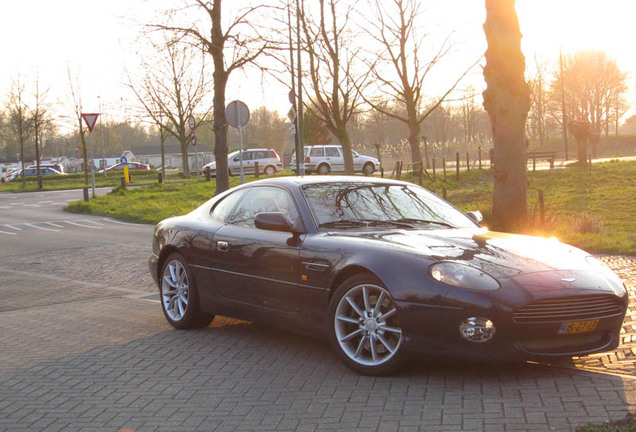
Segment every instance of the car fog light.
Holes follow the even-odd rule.
[[[489,341],[495,334],[496,330],[493,322],[487,318],[479,317],[471,317],[464,320],[459,327],[460,334],[467,340],[472,342],[481,343]]]

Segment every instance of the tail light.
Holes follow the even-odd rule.
[[[310,158],[308,155],[305,159],[305,163],[310,163]]]
[[[275,150],[272,150],[275,156],[275,158],[279,160],[280,162],[281,158],[280,157]]]

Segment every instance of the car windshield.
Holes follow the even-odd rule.
[[[352,229],[356,228],[386,226],[403,228],[442,227],[475,227],[474,223],[465,215],[438,197],[422,188],[411,185],[367,183],[319,183],[302,186],[302,190],[318,226],[322,228]]]

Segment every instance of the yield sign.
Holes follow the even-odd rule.
[[[99,115],[98,113],[84,113],[86,114],[82,114],[82,117],[86,123],[88,128],[89,128],[89,132],[92,132],[97,120],[97,119]]]

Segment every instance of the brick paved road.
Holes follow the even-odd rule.
[[[143,431],[354,430],[446,431],[450,430],[489,431],[570,431],[578,424],[616,419],[636,409],[636,379],[624,376],[541,365],[414,362],[396,376],[380,378],[360,377],[342,366],[324,342],[243,321],[220,319],[205,331],[175,331],[165,323],[158,304],[143,283],[137,286],[124,278],[119,286],[93,283],[41,273],[4,268],[0,270],[0,293],[3,299],[0,317],[0,431],[115,431],[126,428]],[[624,262],[627,273],[634,274],[634,260]],[[578,368],[590,363],[591,359],[574,361]],[[614,363],[600,359],[598,367]]]

